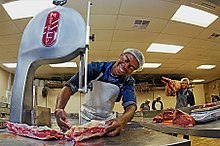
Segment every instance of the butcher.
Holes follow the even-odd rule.
[[[194,96],[191,90],[188,89],[189,85],[189,79],[187,78],[182,78],[180,82],[181,83],[181,87],[176,93],[176,109],[183,107],[187,107],[188,105],[192,106],[195,105],[195,101]],[[183,135],[184,140],[185,139],[189,139],[189,135]]]
[[[194,96],[191,90],[188,89],[189,85],[189,79],[187,78],[182,78],[180,82],[181,82],[181,89],[177,91],[176,96],[176,109],[179,108],[183,107],[187,107],[188,105],[192,106],[195,105],[195,101]]]
[[[137,108],[136,101],[136,97],[134,91],[134,85],[135,81],[131,74],[137,71],[141,71],[143,67],[145,61],[144,56],[141,51],[133,48],[128,48],[124,50],[116,61],[106,62],[92,62],[88,64],[88,82],[92,88],[85,96],[83,103],[81,107],[81,124],[84,124],[92,120],[101,120],[105,121],[106,125],[105,131],[106,135],[110,136],[114,136],[119,134],[128,121],[132,119]],[[79,87],[79,73],[76,73],[67,83],[61,90],[58,95],[56,100],[55,111],[55,115],[58,126],[64,131],[68,130],[70,127],[67,122],[67,118],[65,112],[65,107],[69,100],[71,95],[77,92]],[[122,105],[124,109],[124,112],[121,116],[117,117],[113,109],[115,102],[120,102],[118,101],[122,100]]]

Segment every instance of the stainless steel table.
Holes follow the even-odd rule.
[[[207,137],[216,138],[220,138],[220,120],[210,122],[203,124],[198,124],[193,127],[185,127],[175,126],[171,124],[156,123],[152,123],[153,118],[139,118],[138,122],[139,121],[144,127],[154,130],[166,133],[174,133],[188,135],[198,136]]]
[[[89,139],[79,143],[76,143],[76,146],[110,146],[114,145],[121,146],[159,146],[163,145],[172,146],[190,146],[192,141],[188,140],[179,138],[166,134],[149,129],[143,127],[139,124],[136,122],[130,122],[125,128],[120,135],[113,137],[105,137]],[[67,146],[71,146],[75,143],[59,140],[53,140],[43,141],[25,137],[23,137],[9,133],[8,133],[5,129],[0,132],[0,145],[3,146],[45,146],[50,145]]]

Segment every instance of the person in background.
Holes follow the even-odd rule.
[[[104,120],[106,123],[105,133],[109,136],[114,136],[120,133],[124,126],[132,119],[137,108],[136,101],[136,97],[134,91],[134,85],[135,81],[131,74],[142,69],[145,61],[144,56],[139,50],[131,48],[126,48],[116,61],[108,62],[92,62],[88,64],[88,83],[92,84],[92,90],[87,93],[84,98],[80,113],[81,115],[81,124],[86,123],[92,120]],[[79,72],[72,77],[62,89],[58,95],[56,100],[55,111],[55,115],[58,126],[64,131],[68,130],[70,127],[67,122],[66,114],[64,109],[69,100],[70,96],[77,92],[79,87]],[[113,109],[115,102],[119,102],[122,98],[122,104],[124,108],[124,112],[122,116],[117,117]]]
[[[161,97],[159,94],[154,101],[153,99],[152,105],[152,109],[155,110],[163,110],[163,102],[161,101]]]
[[[181,87],[176,93],[176,104],[175,108],[187,107],[188,105],[193,106],[195,105],[195,101],[194,96],[191,90],[187,89],[189,88],[189,79],[187,78],[182,78],[180,82],[181,82]]]
[[[150,105],[150,100],[148,98],[145,102],[140,105],[140,110],[150,111],[150,106],[149,103]]]
[[[178,109],[178,108],[187,107],[188,105],[192,106],[195,105],[195,101],[194,96],[191,90],[187,89],[189,88],[189,83],[190,83],[188,78],[182,78],[180,82],[181,82],[181,87],[176,93],[176,104],[175,108]],[[183,135],[184,140],[185,139],[189,139],[189,135]],[[174,134],[174,136],[177,136],[177,134]]]
[[[216,102],[220,101],[220,97],[216,94],[211,94],[211,96],[212,102]]]

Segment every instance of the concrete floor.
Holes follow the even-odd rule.
[[[190,136],[191,144],[191,146],[219,146],[220,144],[220,138],[210,138],[204,137]],[[182,138],[182,135],[178,135],[179,138]]]

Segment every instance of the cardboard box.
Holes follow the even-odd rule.
[[[51,109],[49,108],[39,106],[35,106],[37,107],[34,107],[34,125],[39,126],[46,126],[51,127]]]

